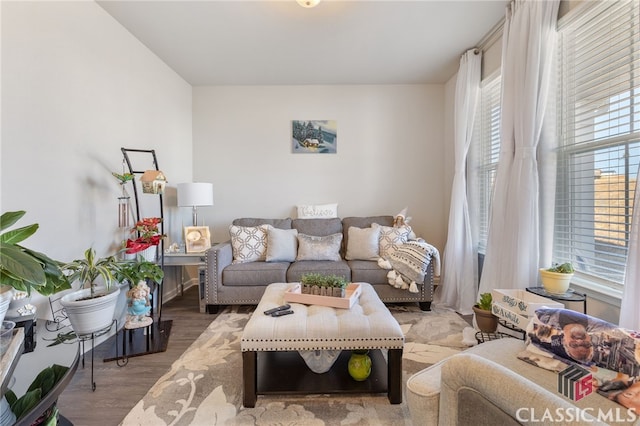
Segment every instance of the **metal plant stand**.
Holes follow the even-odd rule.
[[[119,354],[117,342],[115,350],[115,355],[104,359],[105,362],[116,360],[120,366],[126,365],[125,358],[166,351],[172,324],[172,320],[162,320],[163,289],[161,283],[152,282],[148,283],[152,290],[150,315],[153,319],[153,326],[146,327],[144,336],[140,333],[129,333],[130,337],[134,336],[130,345],[131,351],[126,354]],[[134,175],[143,175],[148,168],[134,167],[132,159],[134,154],[137,160],[149,156],[153,169],[159,170],[158,163],[155,150],[121,148],[128,171]],[[133,185],[133,200],[135,204],[135,221],[141,221],[139,192],[135,179],[129,182]],[[159,223],[160,233],[164,235],[164,220],[163,197],[161,193],[156,195],[159,201],[159,217],[163,220]],[[158,262],[164,271],[164,239],[161,239],[159,247]],[[145,344],[141,345],[135,344],[137,339],[143,340]],[[116,343],[118,338],[116,335]]]

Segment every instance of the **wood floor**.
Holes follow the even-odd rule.
[[[91,391],[91,352],[85,353],[85,368],[79,367],[71,382],[57,401],[61,414],[75,425],[80,426],[98,425],[103,426],[118,425],[139,400],[145,395],[150,388],[170,367],[173,363],[217,316],[199,313],[197,288],[193,287],[185,291],[184,296],[179,296],[163,305],[162,320],[174,320],[166,352],[130,358],[126,366],[118,367],[115,362],[103,362],[112,352],[110,340],[95,348],[94,361],[94,378],[97,390]]]

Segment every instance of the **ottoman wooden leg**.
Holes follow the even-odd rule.
[[[255,407],[257,396],[257,352],[253,351],[242,352],[243,362],[243,384],[244,388],[243,395],[243,406],[247,408],[251,408]]]
[[[391,404],[398,404],[402,403],[402,357],[403,349],[388,349],[388,398]]]

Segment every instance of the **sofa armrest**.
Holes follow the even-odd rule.
[[[206,280],[206,286],[207,290],[205,295],[206,303],[209,304],[218,304],[218,300],[217,293],[218,287],[222,285],[222,272],[227,266],[231,265],[233,258],[233,254],[230,240],[229,241],[216,244],[206,251],[206,265],[207,269]]]
[[[534,417],[540,418],[547,412],[554,416],[560,413],[567,416],[561,424],[582,424],[587,421],[591,424],[602,425],[607,423],[599,422],[586,411],[582,411],[569,401],[548,391],[537,384],[492,361],[470,353],[463,353],[451,357],[442,365],[439,410],[439,425],[466,424],[518,424],[531,422]],[[570,413],[574,416],[576,422],[568,421]]]
[[[431,366],[420,371],[408,378],[406,385],[406,394],[407,402],[412,419],[420,419],[420,424],[426,426],[434,426],[438,425],[439,419],[439,407],[441,383],[441,372],[442,366],[448,359],[444,359]]]

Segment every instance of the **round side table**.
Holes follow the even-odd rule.
[[[577,292],[571,289],[566,292],[562,294],[556,294],[547,292],[543,287],[527,287],[525,291],[535,294],[539,296],[548,298],[555,301],[583,302],[583,313],[586,314],[587,312],[587,299],[586,294]]]

